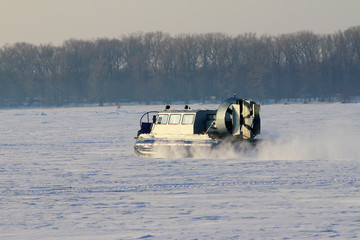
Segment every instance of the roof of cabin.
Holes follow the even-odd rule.
[[[159,114],[179,113],[181,114],[196,113],[200,111],[215,111],[217,110],[207,109],[199,109],[195,110],[193,109],[190,109],[186,110],[165,110],[158,113]]]

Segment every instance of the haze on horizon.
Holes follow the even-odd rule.
[[[351,27],[360,25],[360,0],[271,0],[226,0],[222,1],[210,0],[183,0],[179,1],[163,0],[59,0],[52,1],[44,0],[0,0],[1,5],[0,12],[0,47],[18,42],[26,42],[36,44],[52,44],[59,45],[70,38],[89,40],[100,38],[118,38],[129,33],[161,31],[175,35],[183,33],[200,33],[219,32],[235,36],[247,32],[255,33],[259,35],[266,34],[276,35],[284,33],[291,33],[305,30],[317,33],[331,33]]]

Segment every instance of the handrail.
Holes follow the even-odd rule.
[[[142,120],[145,115],[147,115],[147,118],[148,122],[147,120],[148,124],[150,122],[149,115],[151,113],[157,113],[160,111],[151,111],[144,113],[140,119],[140,129],[141,127]]]

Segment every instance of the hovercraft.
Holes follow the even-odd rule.
[[[218,109],[213,110],[205,109],[193,110],[186,105],[183,110],[172,110],[169,105],[162,111],[154,111],[146,112],[140,119],[140,129],[137,134],[136,141],[134,147],[136,153],[140,155],[152,155],[160,148],[183,148],[187,149],[194,148],[214,148],[225,141],[237,142],[239,141],[254,142],[255,138],[260,132],[261,127],[260,120],[260,105],[252,101],[239,98],[234,96],[221,103]]]

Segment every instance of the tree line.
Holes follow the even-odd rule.
[[[135,33],[115,39],[79,40],[71,39],[64,42],[61,46],[45,45],[35,45],[28,43],[18,43],[3,46],[0,50],[0,106],[38,105],[59,106],[72,103],[95,103],[133,101],[144,102],[161,101],[165,102],[197,100],[203,100],[211,96],[220,99],[231,96],[236,92],[239,96],[258,100],[294,98],[316,98],[324,100],[334,97],[340,97],[345,100],[360,95],[360,25],[330,34],[317,34],[307,31],[274,36],[249,33],[233,36],[220,33],[170,35],[163,32]]]

